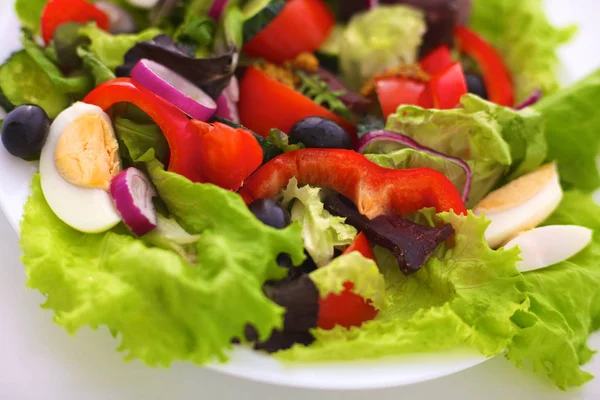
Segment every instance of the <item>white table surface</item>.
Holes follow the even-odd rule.
[[[120,356],[114,349],[116,344],[105,331],[101,334],[85,329],[73,339],[61,328],[51,322],[51,313],[40,309],[39,304],[44,300],[40,294],[25,287],[25,273],[19,257],[18,237],[0,212],[0,315],[8,316],[0,324],[0,400],[24,400],[29,399],[60,400],[109,399],[114,400],[153,399],[283,399],[290,400],[311,398],[330,400],[368,399],[376,396],[378,400],[415,398],[420,399],[468,400],[497,399],[600,400],[600,356],[595,357],[585,368],[599,377],[580,389],[561,392],[540,376],[528,371],[521,371],[500,357],[466,371],[433,381],[394,389],[347,392],[328,392],[285,388],[242,380],[185,364],[179,364],[168,370],[150,369],[138,363],[127,364],[120,360]],[[561,52],[562,57],[586,61],[576,63],[568,70],[574,78],[579,78],[600,65],[600,53],[597,43],[599,32],[600,3],[596,0],[548,0],[552,20],[559,22],[575,21],[581,24],[580,35],[573,45]],[[591,348],[600,349],[600,334],[596,333],[590,341]],[[14,38],[0,38],[0,46],[14,46]],[[4,12],[13,0],[0,0],[0,9]],[[47,378],[49,370],[53,372],[52,379]]]

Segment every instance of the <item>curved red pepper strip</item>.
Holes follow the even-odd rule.
[[[59,26],[69,22],[82,23],[86,23],[93,20],[99,28],[108,31],[110,24],[110,20],[108,15],[93,4],[84,0],[50,0],[44,7],[41,18],[41,32],[45,43],[50,44],[56,30]]]
[[[474,59],[482,72],[483,78],[488,94],[489,100],[497,104],[509,107],[513,107],[515,102],[514,93],[514,87],[511,75],[498,51],[489,44],[476,33],[463,26],[460,26],[455,29],[455,35],[460,51]]]
[[[303,149],[281,155],[264,165],[248,178],[239,192],[248,203],[261,198],[273,198],[295,176],[300,184],[308,184],[331,188],[353,201],[361,213],[371,219],[384,214],[401,215],[409,214],[426,207],[434,207],[439,212],[454,210],[458,214],[466,214],[466,209],[456,188],[442,173],[427,168],[399,170],[380,167],[355,151],[336,149]]]
[[[118,103],[131,103],[138,107],[152,118],[157,124],[163,133],[169,145],[170,151],[170,158],[169,171],[182,175],[195,182],[206,182],[196,160],[200,147],[200,137],[197,128],[184,113],[177,108],[151,92],[135,85],[130,78],[117,78],[100,85],[87,95],[83,101],[89,104],[95,105],[106,111]]]

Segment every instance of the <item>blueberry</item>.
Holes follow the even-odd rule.
[[[307,148],[329,148],[352,149],[352,142],[350,136],[346,130],[334,121],[325,118],[317,117],[309,117],[299,121],[294,125],[289,133],[289,141],[293,144],[300,143],[304,144]]]
[[[486,87],[481,75],[474,73],[468,72],[465,74],[468,90],[468,92],[476,95],[484,99],[488,98]]]
[[[282,229],[290,224],[290,216],[289,212],[273,199],[260,199],[251,203],[249,206],[250,211],[262,222],[267,225],[277,229]]]
[[[18,107],[9,113],[3,123],[1,134],[2,141],[7,151],[14,156],[26,159],[30,159],[38,156],[46,140],[50,126],[50,121],[45,111],[40,107],[33,105],[23,105]]]

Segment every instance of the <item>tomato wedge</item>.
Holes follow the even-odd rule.
[[[96,7],[91,3],[84,0],[50,0],[46,5],[43,11],[41,19],[41,30],[43,39],[46,44],[50,43],[57,28],[61,25],[69,22],[84,23],[94,20],[100,29],[108,30],[110,23],[108,15],[104,12]]]
[[[348,328],[354,326],[360,326],[365,322],[372,320],[377,316],[378,310],[372,306],[370,301],[367,301],[357,294],[351,291],[355,285],[351,282],[345,282],[343,291],[339,294],[330,294],[324,298],[321,298],[319,302],[319,312],[317,324],[319,328],[327,330],[332,329],[338,325]]]
[[[460,51],[474,59],[480,68],[490,101],[508,107],[513,107],[515,102],[513,82],[509,71],[498,51],[489,44],[481,37],[476,33],[463,26],[460,26],[455,29],[455,35]]]
[[[450,49],[448,46],[443,45],[438,47],[425,56],[420,62],[421,69],[425,72],[430,75],[435,75],[442,72],[448,68],[453,63],[452,56]]]
[[[319,0],[290,0],[277,17],[244,46],[245,53],[252,57],[262,57],[274,63],[280,63],[284,61],[293,59],[298,55],[304,52],[313,52],[319,48],[329,35],[335,24],[335,18],[323,1]]]
[[[440,109],[451,109],[458,105],[462,96],[468,92],[466,80],[461,64],[456,62],[442,72],[432,77],[429,82],[429,87],[430,89],[434,107]]]
[[[376,259],[370,244],[365,234],[360,232],[356,237],[352,244],[344,250],[343,254],[347,254],[353,251],[357,251],[361,253],[365,257],[374,261],[376,261]]]
[[[346,120],[293,89],[281,83],[255,68],[248,69],[240,84],[240,99],[238,107],[241,123],[245,126],[264,137],[268,136],[270,129],[276,128],[286,133],[290,131],[293,125],[300,120],[312,116],[317,116],[333,120],[346,129],[354,140],[356,139],[356,128]]]
[[[398,106],[403,105],[415,105],[428,108],[432,105],[428,95],[426,83],[401,77],[391,77],[389,78],[381,78],[376,80],[375,85],[376,91],[383,115],[386,119],[392,114],[396,113]]]

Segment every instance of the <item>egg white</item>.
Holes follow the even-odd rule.
[[[73,185],[62,177],[55,164],[55,151],[58,140],[67,126],[80,117],[88,113],[97,113],[108,123],[112,131],[112,124],[107,114],[100,108],[96,106],[78,102],[62,112],[52,123],[46,143],[42,150],[40,160],[40,173],[42,190],[48,204],[55,214],[64,222],[76,230],[87,233],[97,233],[106,231],[117,225],[122,220],[116,209],[109,193],[101,189],[91,188],[85,188]]]

